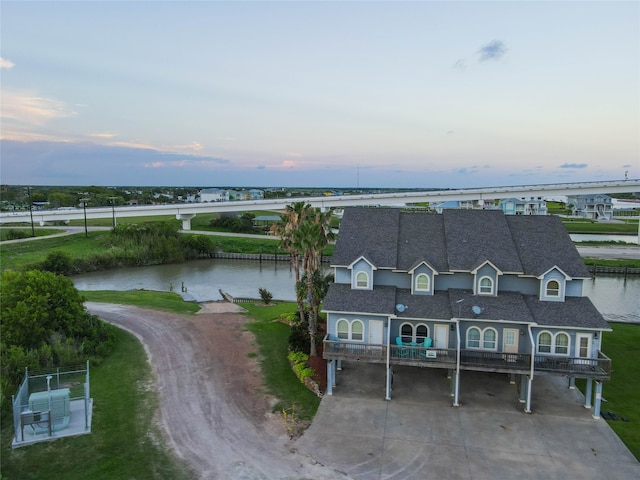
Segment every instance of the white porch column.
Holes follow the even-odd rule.
[[[185,230],[191,230],[191,219],[195,217],[195,214],[190,214],[178,213],[175,218],[182,221],[182,229]]]
[[[332,361],[327,362],[327,381],[326,394],[328,395],[332,395],[333,379],[333,367],[332,367],[334,360],[330,360]]]
[[[586,378],[586,383],[585,402],[584,407],[590,409],[592,406],[591,401],[592,403],[592,393],[593,379],[588,378],[587,380]]]
[[[596,386],[595,401],[594,406],[593,417],[594,419],[598,419],[600,418],[600,414],[602,395],[602,382],[596,380],[595,382]]]
[[[569,381],[568,388],[571,389],[575,389],[575,377],[569,377]]]
[[[526,404],[524,412],[527,413],[531,413],[531,406],[532,386],[532,382],[533,378],[529,376],[526,383],[527,385],[527,391]]]

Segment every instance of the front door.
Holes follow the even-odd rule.
[[[503,331],[503,353],[518,353],[518,347],[519,329],[505,328]]]
[[[444,349],[448,348],[448,335],[449,329],[448,325],[435,324],[434,327],[434,347],[437,349]]]
[[[383,330],[384,322],[377,320],[369,320],[369,334],[368,343],[370,344],[383,345]]]
[[[580,358],[591,358],[592,340],[592,334],[578,333],[576,336],[576,356]]]

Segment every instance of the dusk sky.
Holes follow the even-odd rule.
[[[275,2],[166,2],[160,1],[0,2],[1,146],[0,177],[3,184],[64,185],[272,186],[452,188],[621,179],[640,177],[640,2],[566,2],[434,2]]]

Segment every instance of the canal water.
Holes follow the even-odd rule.
[[[258,288],[264,288],[271,292],[275,300],[295,301],[294,284],[294,274],[288,262],[283,262],[243,260],[206,259],[177,264],[127,268],[77,275],[72,278],[76,287],[80,290],[118,290],[122,291],[141,289],[185,293],[185,297],[201,302],[222,300],[220,289],[235,297],[259,298]],[[585,282],[584,291],[607,320],[640,323],[640,276],[634,275],[625,278],[619,275],[600,275],[593,279]]]

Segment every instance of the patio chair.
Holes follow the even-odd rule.
[[[395,350],[398,357],[406,358],[409,354],[409,350],[404,344],[401,337],[396,337],[396,346],[397,346]]]

